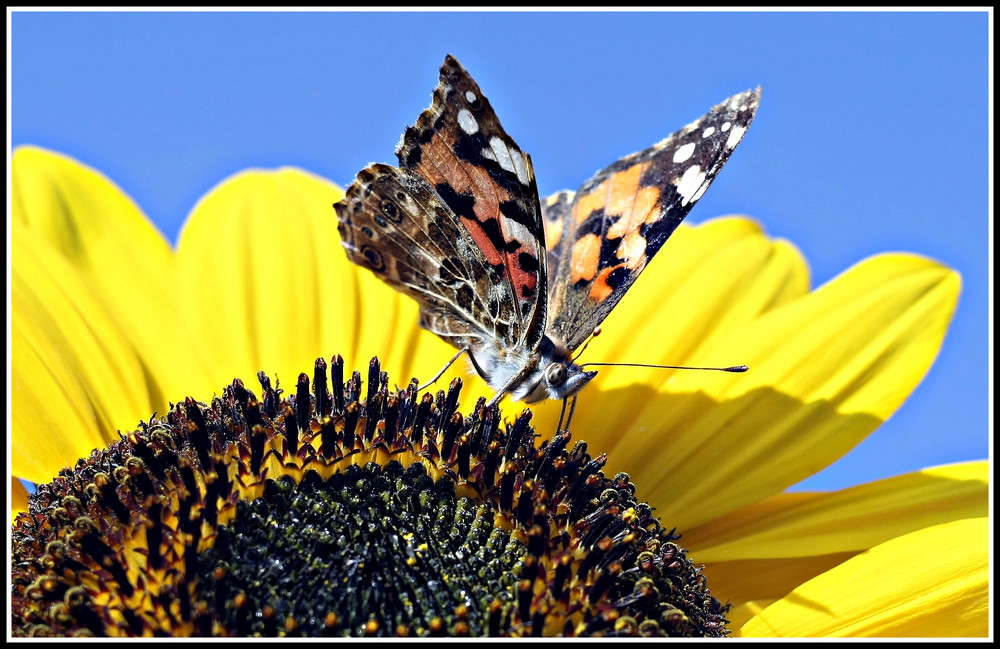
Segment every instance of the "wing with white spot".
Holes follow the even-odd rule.
[[[760,88],[731,97],[697,120],[652,147],[615,162],[582,185],[575,195],[560,192],[543,202],[543,217],[547,226],[547,243],[553,270],[549,275],[548,322],[546,333],[572,350],[579,346],[607,316],[715,178],[747,130],[759,105]]]
[[[544,332],[546,296],[544,237],[536,184],[530,159],[504,131],[488,101],[474,81],[453,57],[447,56],[431,106],[421,114],[415,125],[406,130],[397,151],[401,168],[424,178],[455,215],[487,262],[506,285],[509,293],[515,297],[513,313],[502,312],[499,317],[512,323],[508,335],[497,342],[531,350],[537,346]]]

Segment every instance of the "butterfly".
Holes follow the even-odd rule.
[[[649,148],[625,157],[598,172],[575,192],[562,191],[540,201],[530,157],[507,135],[481,89],[454,57],[445,58],[431,104],[404,133],[396,150],[399,166],[376,163],[362,169],[335,207],[342,244],[349,258],[418,302],[421,325],[460,350],[449,364],[466,352],[477,372],[496,392],[489,406],[505,395],[530,403],[556,398],[565,402],[598,374],[574,363],[573,353],[592,335],[712,182],[748,129],[759,104],[760,88],[734,95],[692,123]]]

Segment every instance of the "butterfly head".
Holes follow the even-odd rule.
[[[513,396],[517,398],[523,398],[528,404],[548,399],[561,400],[573,396],[597,375],[597,371],[587,371],[573,362],[570,352],[561,345],[554,343],[546,336],[539,347],[536,369],[529,375]],[[520,397],[517,392],[523,392]]]
[[[496,400],[507,393],[513,401],[524,401],[528,403],[537,403],[548,399],[561,400],[574,395],[597,375],[597,371],[587,371],[575,363],[566,347],[554,342],[545,335],[534,352],[514,349],[499,349],[492,345],[479,346],[470,350],[469,356],[475,369],[497,392]]]

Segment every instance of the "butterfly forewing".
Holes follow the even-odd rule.
[[[423,177],[454,213],[462,227],[469,233],[483,259],[494,269],[515,299],[513,314],[501,310],[500,317],[514,324],[504,342],[530,349],[537,345],[544,330],[546,292],[543,235],[536,183],[530,159],[503,130],[496,115],[478,86],[455,59],[448,55],[441,71],[440,82],[430,107],[421,114],[414,126],[407,129],[397,151],[401,167]]]
[[[567,207],[568,194],[558,193],[544,202],[549,257],[555,270],[550,272],[547,335],[573,349],[577,348],[606,317],[714,179],[750,125],[760,100],[760,88],[729,98],[696,121],[657,144],[611,164],[581,186]],[[561,228],[552,222],[562,218]]]
[[[560,243],[563,233],[563,228],[567,220],[568,213],[572,206],[574,192],[567,190],[562,190],[550,196],[541,202],[541,210],[545,234],[545,242],[547,247],[546,262],[546,269],[548,277],[555,278],[559,276],[560,255],[561,249]],[[548,289],[551,303],[554,286],[549,285]]]

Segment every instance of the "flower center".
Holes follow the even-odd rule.
[[[317,361],[312,383],[302,373],[292,395],[282,399],[262,374],[260,400],[237,380],[208,406],[189,399],[39,487],[12,529],[12,630],[15,635],[422,636],[432,635],[585,636],[726,635],[724,608],[708,591],[704,577],[636,495],[627,475],[603,476],[604,456],[593,458],[565,432],[536,446],[528,410],[509,423],[482,399],[468,418],[457,412],[460,383],[456,378],[447,392],[418,395],[415,381],[402,391],[388,391],[388,379],[373,359],[366,383],[357,371],[345,382],[342,359],[335,357],[328,377],[325,361]]]
[[[396,461],[383,466],[353,466],[323,482],[315,473],[298,485],[288,477],[270,483],[261,499],[240,503],[235,519],[219,531],[214,547],[199,556],[199,579],[213,594],[204,593],[207,603],[218,602],[211,616],[239,635],[274,635],[281,630],[298,635],[370,635],[385,631],[399,635],[482,635],[499,632],[499,615],[495,614],[490,629],[490,604],[498,614],[517,588],[511,569],[526,553],[525,547],[496,525],[493,509],[470,498],[456,498],[453,480],[443,478],[434,483],[420,462],[405,469]]]

